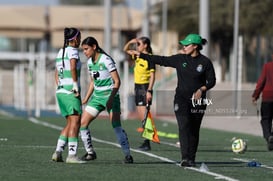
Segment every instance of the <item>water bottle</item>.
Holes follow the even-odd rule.
[[[253,161],[248,162],[247,165],[249,167],[260,167],[261,165],[261,163],[253,160]]]

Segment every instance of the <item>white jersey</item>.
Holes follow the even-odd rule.
[[[110,73],[116,70],[115,62],[108,56],[104,54],[100,54],[98,58],[97,62],[94,63],[90,57],[87,62],[87,66],[90,76],[92,76],[92,77],[94,81],[94,96],[105,96],[106,91],[107,92],[111,92],[112,89],[114,85],[114,83]]]
[[[77,79],[79,89],[80,87],[80,78],[81,64],[78,49],[70,46],[69,46],[65,48],[64,59],[64,63],[62,60],[63,49],[60,49],[56,58],[56,68],[58,72],[58,88],[56,92],[59,93],[65,93],[70,94],[73,86],[73,81],[71,71],[70,60],[72,59],[76,59],[77,61]]]

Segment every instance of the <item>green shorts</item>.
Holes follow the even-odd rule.
[[[88,106],[89,106],[97,110],[99,113],[106,109],[106,104],[109,98],[108,96],[102,97],[100,97],[92,96],[90,100],[87,105]],[[116,94],[114,98],[113,105],[111,110],[108,111],[112,112],[120,112],[120,98],[119,94]]]
[[[60,111],[62,116],[67,117],[65,116],[74,115],[78,115],[82,114],[81,99],[80,97],[75,97],[74,94],[58,93],[56,93],[56,95]]]

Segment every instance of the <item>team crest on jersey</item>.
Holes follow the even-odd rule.
[[[99,64],[99,70],[103,70],[103,64]]]
[[[202,72],[203,68],[202,64],[199,64],[196,69],[198,73],[199,72]]]

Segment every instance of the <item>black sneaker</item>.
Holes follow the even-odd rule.
[[[190,167],[196,167],[196,165],[195,161],[191,160],[189,160],[189,163]]]
[[[139,150],[144,151],[150,151],[151,150],[150,141],[148,140],[144,140],[144,142],[140,147],[139,145]]]
[[[271,151],[273,150],[273,136],[269,136],[268,141],[268,150]]]
[[[196,165],[194,161],[190,160],[182,160],[180,164],[181,167],[195,167]]]
[[[133,163],[133,157],[131,155],[127,155],[124,160],[124,163],[128,164]]]
[[[95,151],[90,152],[92,153],[87,153],[82,157],[82,161],[83,160],[87,161],[94,160],[98,157],[97,156]]]

